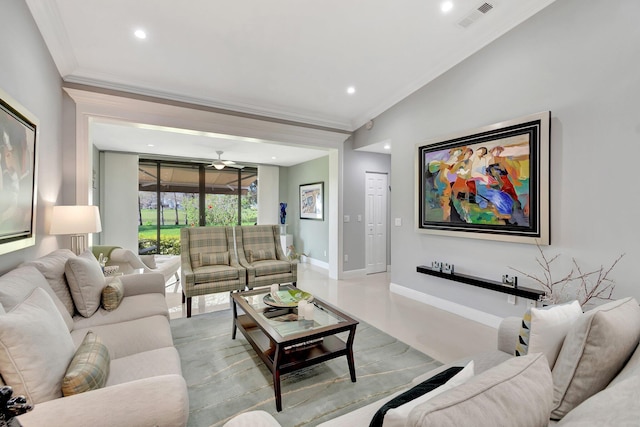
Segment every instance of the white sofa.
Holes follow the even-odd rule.
[[[559,343],[548,359],[549,350],[556,345],[545,343],[541,351],[520,357],[513,356],[521,331],[522,318],[512,317],[504,319],[499,328],[498,349],[440,367],[415,379],[413,386],[453,366],[466,366],[473,359],[475,376],[431,399],[415,405],[405,411],[406,418],[402,424],[388,424],[385,416],[383,425],[430,426],[546,426],[571,427],[594,426],[638,426],[640,422],[640,308],[633,298],[608,303],[579,315],[566,326],[565,332],[554,339]],[[318,427],[341,427],[368,426],[374,415],[382,405],[401,393],[396,394],[323,423]],[[281,426],[269,413],[262,411],[248,411],[225,423],[225,427],[276,427]],[[557,359],[551,368],[549,359],[554,359],[557,354]],[[549,336],[554,335],[558,331],[550,331]]]
[[[124,288],[124,295],[116,309],[109,311],[101,306],[95,310],[95,296],[100,304],[101,291],[95,289],[114,279],[101,279],[94,273],[97,262],[89,251],[77,257],[69,250],[58,250],[41,258],[28,262],[0,277],[0,373],[4,381],[14,388],[14,395],[24,394],[35,409],[18,417],[23,426],[186,426],[189,407],[186,383],[182,375],[179,355],[173,344],[164,292],[164,277],[159,274],[129,275],[118,277]],[[59,388],[70,360],[90,331],[98,336],[108,351],[106,385],[96,389],[63,397]],[[73,287],[69,288],[69,265],[73,266]]]

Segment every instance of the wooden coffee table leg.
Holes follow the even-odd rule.
[[[237,308],[235,300],[232,298],[233,315],[232,330],[232,339],[236,339],[237,323]]]
[[[347,349],[347,353],[346,355],[348,363],[350,373],[351,381],[356,383],[356,379],[355,366],[353,352],[353,344],[355,336],[356,329],[355,326],[351,329],[346,345]]]
[[[281,349],[280,345],[276,345],[276,348],[274,356],[273,377],[274,392],[275,394],[276,408],[278,412],[282,411],[281,385],[280,382],[280,372],[279,370],[281,353]]]

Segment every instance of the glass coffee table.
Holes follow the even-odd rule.
[[[232,338],[235,339],[237,329],[242,333],[264,363],[272,373],[277,411],[282,411],[280,375],[291,372],[341,356],[346,356],[352,383],[356,381],[353,353],[353,343],[358,322],[333,306],[315,297],[309,304],[312,308],[311,316],[313,320],[297,320],[297,307],[274,307],[266,304],[264,300],[270,293],[269,287],[249,291],[232,293],[233,311],[233,323]],[[280,290],[294,290],[299,289],[290,285],[280,286]],[[346,341],[335,335],[344,332],[348,332]]]

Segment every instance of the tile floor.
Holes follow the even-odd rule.
[[[298,272],[298,287],[309,292],[410,345],[428,355],[444,363],[484,351],[496,349],[497,330],[484,325],[390,292],[389,287],[390,276],[387,272],[348,280],[335,280],[329,278],[326,270],[309,264],[300,264]],[[192,315],[217,310],[228,309],[230,305],[228,292],[193,298]],[[180,285],[170,284],[167,288],[167,301],[172,319],[186,316],[186,311],[181,302],[181,292]]]

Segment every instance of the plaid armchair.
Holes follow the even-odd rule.
[[[191,300],[193,296],[197,296],[228,291],[244,290],[246,282],[246,271],[238,262],[233,242],[233,228],[227,227],[193,227],[181,229],[181,270],[183,289],[183,304],[186,298],[187,317],[191,317]]]
[[[247,286],[250,290],[255,287],[274,284],[291,283],[295,286],[297,281],[297,263],[291,262],[285,255],[280,245],[279,230],[279,225],[259,225],[255,226],[241,226],[235,227],[235,234],[237,253],[239,262],[247,270]]]

